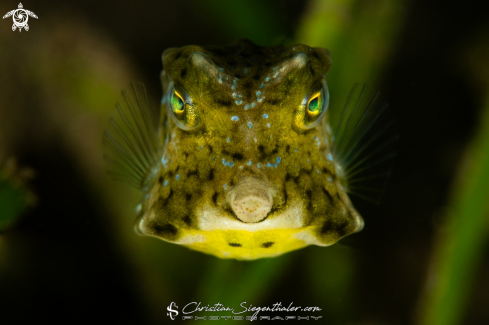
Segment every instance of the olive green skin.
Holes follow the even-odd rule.
[[[138,220],[137,229],[143,233],[219,256],[250,259],[278,255],[300,246],[280,245],[263,235],[265,243],[247,243],[249,236],[233,235],[233,241],[241,240],[237,243],[228,243],[234,251],[224,256],[217,253],[225,249],[210,240],[212,230],[220,229],[220,224],[237,220],[229,204],[228,193],[245,177],[257,178],[268,185],[274,194],[273,207],[266,219],[277,220],[293,206],[299,222],[290,228],[307,229],[313,238],[304,244],[331,245],[342,237],[362,229],[363,221],[353,207],[343,187],[344,183],[332,158],[332,140],[327,113],[317,126],[306,129],[303,122],[305,113],[303,99],[318,92],[332,63],[327,50],[304,45],[260,47],[247,40],[240,40],[227,47],[195,46],[167,49],[163,54],[163,70],[162,75],[163,93],[167,95],[170,81],[177,91],[192,101],[179,122],[191,124],[191,129],[183,130],[167,115],[167,97],[161,108],[162,113],[160,139],[164,152],[158,174]],[[192,240],[182,239],[189,234],[201,236],[199,248],[193,247]],[[217,215],[202,221],[203,211],[211,211]],[[214,248],[202,248],[202,240]],[[246,224],[240,229],[248,232]],[[242,256],[239,249],[246,251]],[[248,231],[256,231],[256,226]]]

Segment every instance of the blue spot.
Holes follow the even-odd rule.
[[[222,83],[222,76],[219,76],[218,81],[220,83]]]
[[[230,138],[227,138],[227,142],[229,143],[230,142]]]
[[[331,154],[328,154],[327,159],[331,161],[333,160],[333,158]]]
[[[212,157],[212,160],[215,160],[215,157]]]
[[[257,166],[259,168],[261,168],[261,164],[258,163]]]
[[[251,105],[251,107],[255,107],[255,103],[253,102]]]
[[[225,158],[224,159],[223,157],[222,162],[225,166],[232,167],[234,166],[234,162],[233,161],[227,162]]]
[[[281,160],[281,157],[277,157],[275,164],[269,163],[268,162],[266,166],[269,167],[274,167],[276,168],[279,164]]]
[[[166,165],[168,161],[164,156],[162,159],[162,160],[163,165],[167,166]]]
[[[258,97],[261,96],[261,91],[257,91],[256,94]]]
[[[202,144],[199,148],[199,150],[202,150],[203,148]]]
[[[266,114],[263,114],[263,118],[268,119],[268,114],[264,113]]]
[[[167,186],[168,184],[168,180],[165,180],[164,182],[164,186]]]
[[[177,174],[175,178],[177,180],[181,179],[180,178],[180,174]]]
[[[320,170],[318,169],[317,168],[317,173],[320,174],[321,174]]]
[[[232,94],[233,98],[236,98],[237,96],[237,95],[234,91]]]
[[[266,77],[265,81],[268,82],[270,79],[270,77]]]
[[[247,124],[250,129],[251,129],[253,125],[252,122],[248,122]]]
[[[231,70],[234,70],[236,68],[233,66],[231,66]]]
[[[222,72],[224,72],[224,68],[222,68],[218,69]]]
[[[236,105],[240,105],[244,102],[241,100],[237,100],[235,101]]]
[[[234,83],[231,88],[233,90],[237,89],[236,88],[236,86]]]
[[[329,177],[327,178],[330,183],[331,181],[333,180]]]
[[[249,109],[250,105],[245,105],[244,109],[246,110]]]
[[[225,188],[226,190],[227,184],[226,182],[223,186],[224,190]]]
[[[267,127],[270,128],[271,124],[270,126],[270,123],[267,123]]]
[[[298,152],[300,150],[297,148],[296,147],[295,152]]]
[[[279,75],[279,71],[275,72],[275,74],[273,76],[273,78],[275,78]]]
[[[262,98],[257,98],[257,101],[260,102],[262,101]]]
[[[240,98],[242,98],[242,95],[240,94],[237,96]]]
[[[248,161],[247,166],[248,164],[248,166],[252,164],[252,161]]]
[[[260,89],[263,89],[265,85],[264,84],[263,82],[260,86]]]
[[[278,69],[278,66],[274,67],[273,66],[272,70],[275,71]]]
[[[233,121],[238,121],[239,119],[239,117],[237,116],[232,116],[231,119]]]

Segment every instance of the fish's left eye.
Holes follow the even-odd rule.
[[[305,97],[297,113],[295,121],[298,127],[304,129],[309,129],[317,126],[326,113],[329,103],[329,94],[326,82],[323,80],[322,85],[320,90],[312,93],[312,94]]]
[[[189,130],[193,129],[198,126],[200,120],[196,110],[195,106],[190,97],[183,91],[177,91],[174,86],[173,82],[170,82],[166,96],[167,100],[166,99],[169,114],[172,119],[178,127],[184,130]]]
[[[307,113],[312,116],[316,116],[320,114],[322,112],[323,108],[324,97],[323,90],[321,90],[321,91],[315,94],[309,101],[307,105]]]

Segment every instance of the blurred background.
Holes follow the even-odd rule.
[[[283,0],[89,1],[30,0],[22,4],[40,18],[29,18],[30,31],[12,32],[12,17],[0,20],[0,324],[48,321],[54,324],[78,323],[159,324],[170,322],[166,308],[173,301],[181,308],[194,300],[208,306],[218,303],[238,309],[241,302],[256,306],[288,305],[321,307],[320,313],[259,313],[272,316],[321,316],[323,324],[388,325],[489,324],[489,258],[488,251],[489,205],[489,16],[481,1],[401,0]],[[278,257],[250,262],[221,260],[152,238],[137,236],[133,230],[135,207],[142,194],[122,184],[112,182],[105,176],[101,136],[121,91],[133,81],[143,80],[155,105],[160,101],[161,54],[165,48],[189,45],[228,44],[239,38],[248,38],[262,46],[299,43],[330,49],[333,63],[328,79],[331,97],[330,110],[340,110],[353,83],[366,82],[380,90],[396,118],[401,142],[393,173],[380,206],[353,199],[366,222],[365,229],[328,248],[310,247]],[[1,16],[19,6],[16,1],[5,0],[0,3]],[[212,313],[196,313],[191,316],[220,315]]]

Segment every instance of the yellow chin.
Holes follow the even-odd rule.
[[[304,237],[305,229],[277,229],[257,231],[235,230],[194,231],[191,231],[187,234],[194,238],[199,237],[203,240],[183,245],[195,250],[216,256],[220,258],[231,258],[243,260],[250,260],[276,256],[308,246],[308,242],[298,239]]]

